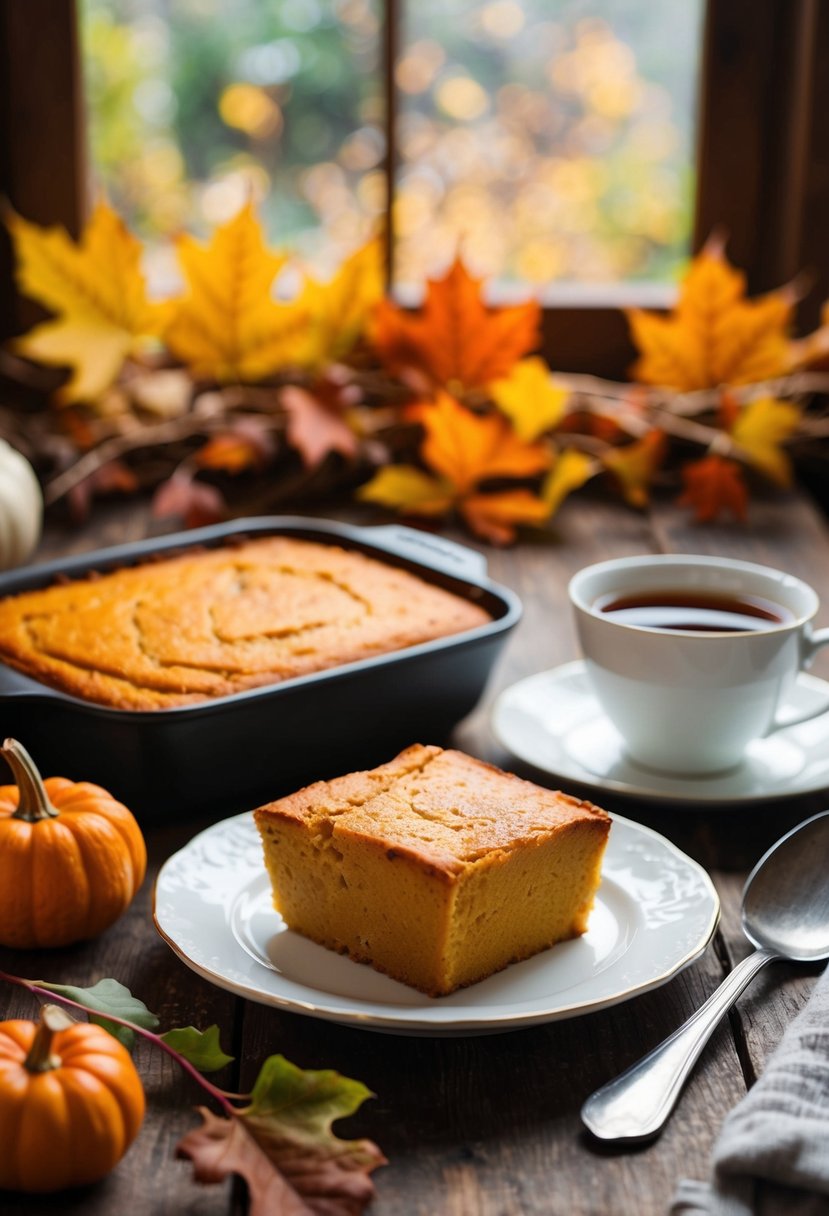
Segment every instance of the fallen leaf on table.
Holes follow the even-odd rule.
[[[164,337],[170,351],[187,365],[194,376],[221,381],[257,381],[297,361],[305,336],[306,312],[295,303],[277,303],[271,296],[274,279],[288,261],[287,255],[268,250],[252,204],[247,203],[232,220],[214,231],[210,244],[205,247],[186,234],[177,240],[177,253],[187,285],[187,293],[176,301]]]
[[[547,474],[541,490],[541,496],[547,507],[548,516],[554,515],[566,497],[601,470],[601,466],[598,460],[582,452],[572,449],[565,449],[557,457],[551,471]]]
[[[460,259],[456,259],[444,279],[428,280],[423,308],[415,312],[408,312],[386,298],[379,304],[374,318],[373,341],[380,359],[393,374],[420,376],[427,384],[460,390],[480,387],[507,376],[515,363],[539,344],[540,307],[534,300],[516,306],[488,307],[482,299],[481,282],[470,275]]]
[[[647,505],[649,498],[649,489],[655,474],[663,462],[667,451],[667,443],[664,432],[653,428],[640,439],[608,452],[601,457],[601,463],[615,477],[626,501],[634,507],[642,508]]]
[[[162,419],[176,417],[184,413],[190,404],[193,391],[192,379],[183,369],[172,368],[150,371],[130,378],[125,387],[134,406],[140,410]]]
[[[739,463],[716,455],[710,455],[702,459],[685,465],[682,474],[685,490],[677,501],[678,505],[692,507],[697,522],[710,522],[718,518],[721,513],[729,510],[736,519],[745,520],[747,511],[748,493]]]
[[[304,343],[300,350],[300,361],[303,366],[317,367],[341,360],[350,352],[364,332],[369,318],[383,297],[385,284],[382,241],[373,239],[346,259],[329,282],[321,283],[309,278],[298,298],[297,306],[307,314],[307,331]]]
[[[568,389],[557,385],[546,362],[537,356],[517,362],[507,377],[493,382],[489,387],[493,399],[498,407],[510,420],[519,438],[526,441],[533,441],[545,432],[554,428],[565,417],[566,407],[571,395]]]
[[[468,493],[484,480],[495,478],[522,478],[542,472],[551,464],[552,456],[544,445],[521,440],[505,417],[496,413],[480,415],[462,405],[448,393],[439,392],[434,402],[422,405],[416,414],[426,432],[420,452],[426,465],[452,482],[460,494]]]
[[[760,398],[749,403],[740,410],[730,428],[732,438],[741,449],[749,462],[780,486],[787,487],[791,485],[792,471],[791,461],[781,446],[797,429],[801,419],[801,410],[797,405],[769,398]]]
[[[315,391],[291,384],[280,391],[280,401],[286,416],[286,438],[290,446],[299,452],[306,467],[315,468],[331,451],[336,451],[348,459],[353,458],[358,449],[358,438],[349,425],[335,394],[327,393],[321,385]]]
[[[203,1073],[216,1072],[233,1061],[233,1057],[226,1054],[221,1048],[219,1040],[220,1031],[218,1025],[212,1025],[202,1032],[193,1026],[172,1028],[159,1036],[166,1044],[192,1064]]]
[[[275,446],[272,432],[255,418],[236,420],[229,425],[227,430],[213,436],[191,456],[196,467],[236,474],[251,468],[260,471],[274,454]]]
[[[674,388],[683,392],[729,384],[741,384],[764,380],[785,373],[791,361],[789,331],[796,294],[788,287],[754,299],[747,299],[745,276],[728,264],[720,244],[711,240],[693,260],[680,288],[679,300],[673,312],[666,316],[638,309],[625,311],[640,357],[631,371],[634,378],[645,383]]]
[[[147,1030],[153,1030],[159,1025],[159,1020],[140,999],[134,996],[126,986],[112,978],[105,978],[89,988],[35,981],[38,986],[77,1002],[91,1012],[89,1020],[103,1027],[129,1049],[134,1041],[134,1032],[108,1020],[106,1014],[125,1019]]]
[[[186,528],[194,528],[218,522],[227,517],[228,509],[224,497],[216,487],[195,479],[187,472],[179,470],[157,488],[151,504],[151,513],[154,518],[181,517]]]
[[[526,489],[520,488],[514,490],[468,495],[459,502],[459,511],[474,533],[496,545],[510,544],[515,540],[517,527],[522,524],[539,527],[550,515],[549,505]]]
[[[442,479],[433,477],[415,466],[403,465],[387,465],[379,470],[375,476],[358,490],[357,497],[363,501],[372,502],[412,514],[428,516],[439,516],[449,512],[455,500],[455,493],[452,484]]]
[[[13,350],[35,361],[71,368],[71,377],[55,396],[59,404],[93,400],[115,381],[128,355],[139,353],[149,339],[160,337],[168,312],[168,305],[149,302],[140,265],[142,247],[107,203],[98,203],[77,244],[62,227],[43,228],[28,222],[8,208],[5,217],[17,259],[16,276],[19,289],[58,315],[13,341]]]
[[[71,514],[76,522],[82,522],[87,518],[93,498],[114,493],[132,494],[139,488],[139,482],[134,472],[120,460],[115,459],[104,464],[69,490],[66,495]]]
[[[369,1173],[386,1161],[377,1146],[368,1140],[344,1141],[331,1132],[332,1121],[353,1114],[370,1094],[364,1085],[331,1071],[303,1071],[278,1055],[266,1060],[253,1091],[251,1104],[231,1119],[219,1117],[200,1107],[203,1126],[187,1134],[178,1145],[177,1153],[192,1159],[196,1180],[213,1184],[236,1172],[248,1183],[251,1216],[358,1216],[375,1195]]]

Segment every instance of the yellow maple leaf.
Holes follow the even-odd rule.
[[[375,503],[413,514],[428,516],[444,515],[453,505],[455,498],[454,488],[446,481],[433,477],[414,466],[404,465],[391,465],[383,468],[367,483],[358,490],[357,495],[361,500]]]
[[[530,357],[516,363],[507,377],[493,382],[489,386],[492,397],[499,409],[509,417],[520,439],[531,442],[557,425],[564,415],[570,395],[569,390],[557,385],[545,361],[538,357]]]
[[[554,515],[563,501],[570,493],[579,488],[600,470],[600,465],[595,458],[574,449],[565,449],[558,456],[542,487],[541,496],[547,507],[548,516]]]
[[[185,234],[177,242],[177,251],[189,290],[177,301],[164,338],[171,352],[188,366],[195,376],[221,381],[256,381],[297,362],[305,339],[306,312],[296,303],[277,303],[272,296],[273,280],[289,259],[287,255],[267,249],[252,203],[248,203],[227,223],[216,229],[207,248]]]
[[[643,508],[647,506],[651,481],[665,457],[667,444],[664,432],[653,428],[640,439],[609,452],[601,457],[601,462],[616,478],[626,501],[632,506]]]
[[[645,383],[671,387],[683,392],[723,385],[756,382],[785,373],[790,361],[789,328],[796,296],[786,288],[755,299],[746,298],[745,276],[728,264],[720,245],[710,242],[692,262],[680,289],[679,301],[673,313],[666,316],[637,309],[625,312],[641,356],[632,370],[634,378]]]
[[[165,322],[166,306],[149,302],[140,266],[141,246],[107,202],[98,203],[78,242],[73,241],[62,227],[41,228],[7,209],[5,217],[17,257],[17,280],[20,290],[58,315],[38,325],[12,343],[19,353],[36,361],[71,368],[71,377],[56,395],[59,403],[93,401],[114,383],[127,356],[138,353],[148,338],[159,336]]]
[[[732,437],[750,463],[762,471],[774,482],[787,488],[792,482],[791,462],[780,446],[796,431],[802,414],[798,406],[771,398],[761,398],[750,403],[741,410],[731,429]]]
[[[316,367],[342,359],[353,347],[365,330],[372,312],[383,297],[385,284],[382,241],[376,237],[347,258],[332,279],[324,284],[308,278],[296,304],[307,313],[308,325],[305,344],[300,354],[300,362],[306,366]]]

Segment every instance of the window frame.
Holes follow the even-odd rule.
[[[813,279],[809,297],[801,303],[800,324],[815,323],[820,302],[829,294],[829,127],[819,120],[829,101],[829,78],[818,70],[822,52],[829,55],[829,6],[808,0],[706,0],[698,115],[697,182],[692,250],[698,250],[715,229],[727,236],[729,258],[745,271],[751,291],[766,291],[808,269]],[[26,217],[41,224],[62,224],[77,235],[85,212],[86,153],[84,111],[76,0],[0,0],[0,193]],[[622,305],[670,306],[674,289],[632,284],[609,291],[599,288],[564,294],[544,309],[542,350],[554,368],[622,378],[634,357]],[[401,0],[388,0],[383,39],[384,92],[389,136],[385,166],[390,188],[385,227],[390,267],[393,254],[392,201],[397,164],[394,134],[397,105],[392,73],[401,34]],[[0,337],[22,331],[35,317],[33,306],[14,293],[11,250],[6,235],[0,236]]]

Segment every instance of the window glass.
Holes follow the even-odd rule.
[[[183,228],[200,234],[230,217],[249,196],[258,201],[272,242],[293,248],[322,272],[375,231],[385,206],[383,86],[378,56],[382,38],[377,0],[82,0],[81,13],[93,185],[103,189],[136,232],[150,243],[150,274],[158,281],[172,272],[167,236]]]
[[[405,10],[403,42],[395,73],[400,96],[398,134],[399,173],[396,196],[397,282],[421,282],[425,273],[447,263],[458,246],[478,272],[522,284],[656,282],[672,280],[689,247],[694,187],[695,114],[703,6],[701,0],[657,4],[644,0],[409,0]]]

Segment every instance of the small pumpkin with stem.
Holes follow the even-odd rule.
[[[17,948],[58,947],[97,936],[126,910],[140,886],[146,872],[146,848],[139,826],[130,811],[101,787],[56,776],[43,780],[25,748],[15,739],[6,739],[0,751],[15,776],[16,785],[0,786],[0,944]]]
[[[146,1104],[141,1081],[126,1049],[101,1026],[75,1021],[56,1005],[44,1005],[38,1024],[25,1020],[9,1020],[0,1024],[0,1188],[28,1192],[49,1192],[98,1181],[113,1169],[139,1132]]]

